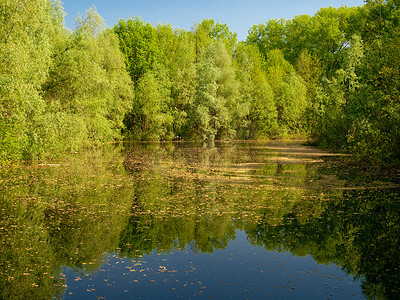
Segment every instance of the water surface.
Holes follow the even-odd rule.
[[[349,164],[347,157],[329,153],[294,142],[220,142],[213,144],[183,143],[159,143],[129,144],[78,154],[59,162],[0,170],[0,290],[2,299],[168,299],[173,298],[270,299],[396,299],[399,295],[400,260],[399,249],[400,200],[397,171],[388,172],[376,167],[362,167]]]

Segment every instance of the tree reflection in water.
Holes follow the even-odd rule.
[[[165,255],[174,251],[190,248],[194,253],[210,253],[227,248],[229,242],[235,240],[238,231],[244,232],[251,244],[269,251],[288,252],[301,257],[309,255],[319,264],[337,264],[350,275],[362,279],[362,290],[365,298],[395,298],[399,296],[399,251],[400,197],[395,178],[366,169],[361,170],[344,164],[347,158],[339,157],[294,143],[217,143],[213,146],[190,143],[166,143],[128,144],[123,148],[115,147],[74,157],[53,167],[24,167],[2,170],[0,185],[1,203],[0,233],[2,240],[0,247],[0,275],[1,299],[41,299],[62,298],[67,289],[62,271],[66,266],[82,277],[99,271],[103,262],[105,253],[117,253],[135,260],[154,252]]]

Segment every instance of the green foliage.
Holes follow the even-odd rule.
[[[317,58],[313,56],[306,51],[302,51],[297,60],[295,65],[296,71],[302,78],[307,88],[307,98],[312,99],[319,84],[321,79],[322,68]]]
[[[239,84],[240,97],[238,104],[237,115],[234,117],[237,123],[237,127],[238,136],[245,139],[251,138],[253,139],[275,137],[278,131],[277,124],[277,112],[274,100],[274,94],[267,80],[266,73],[263,71],[264,65],[257,47],[249,46],[240,42],[235,52],[236,71]]]
[[[40,95],[40,86],[45,81],[51,60],[51,40],[49,36],[53,28],[52,19],[52,4],[46,0],[24,1],[25,0],[11,1],[1,0],[0,5],[0,19],[1,23],[0,30],[0,108],[0,163],[22,158],[24,152],[29,151],[31,140],[33,125],[37,116],[44,110],[44,103]]]
[[[173,133],[174,137],[178,139],[187,135],[188,127],[188,113],[194,101],[196,88],[196,67],[195,62],[196,58],[195,43],[195,39],[191,33],[183,30],[173,30],[171,26],[167,25],[158,25],[157,30],[158,43],[162,56],[162,64],[165,70],[164,81],[169,79],[170,99],[168,107],[168,112],[172,117],[172,127],[170,133]]]
[[[398,137],[399,115],[398,107],[399,93],[398,59],[399,55],[398,23],[396,17],[399,9],[390,1],[370,1],[359,11],[364,20],[363,24],[366,28],[360,27],[360,35],[355,35],[348,41],[349,47],[344,50],[345,55],[341,69],[337,70],[327,92],[330,98],[337,99],[336,104],[327,109],[320,121],[321,126],[316,130],[320,134],[320,139],[330,145],[347,150],[354,154],[358,159],[370,161],[391,161],[399,157],[398,145],[399,141]]]
[[[155,29],[148,23],[144,23],[141,18],[132,18],[126,21],[122,19],[120,19],[113,29],[118,36],[120,41],[120,47],[125,56],[125,62],[129,73],[135,85],[136,85],[139,80],[155,63],[159,61],[159,51],[157,43],[157,34]]]
[[[288,133],[305,133],[322,144],[353,153],[361,159],[385,161],[400,157],[399,126],[400,72],[399,5],[397,0],[368,1],[361,7],[322,8],[313,16],[301,15],[289,20],[272,20],[252,27],[245,43],[238,43],[236,33],[231,32],[227,25],[208,18],[194,25],[192,31],[178,30],[168,24],[153,26],[139,18],[122,19],[109,30],[94,8],[76,19],[76,28],[72,33],[64,27],[64,13],[60,2],[51,0],[17,1],[0,0],[0,100],[0,163],[23,159],[45,159],[95,144],[124,138],[145,140],[198,139],[249,139],[281,137]]]
[[[302,79],[294,72],[290,72],[281,85],[275,96],[275,101],[277,109],[278,115],[278,124],[292,132],[301,132],[305,112],[307,107],[306,88]]]
[[[279,20],[270,20],[263,24],[255,25],[249,30],[249,34],[245,43],[257,46],[265,60],[269,51],[276,49],[284,49],[286,42],[285,38],[287,34],[286,30],[287,22],[284,18]]]
[[[265,65],[268,83],[271,87],[274,94],[274,100],[277,112],[277,122],[283,131],[296,131],[301,128],[301,124],[303,120],[303,115],[307,106],[306,87],[301,77],[297,75],[293,67],[289,62],[285,60],[281,51],[276,49],[277,50],[272,50],[267,54],[268,58]]]
[[[130,129],[130,133],[134,139],[149,140],[157,140],[164,139],[168,140],[172,139],[170,130],[172,125],[172,117],[168,111],[169,102],[171,101],[169,94],[168,82],[160,76],[164,75],[162,69],[158,68],[157,72],[147,71],[140,79],[136,88],[136,96],[134,100],[131,114],[127,117],[126,121]]]
[[[76,151],[87,140],[97,142],[110,141],[121,138],[122,121],[131,104],[132,94],[130,77],[126,74],[124,60],[119,49],[118,39],[112,31],[104,28],[104,22],[94,9],[90,9],[85,17],[79,17],[77,21],[77,27],[72,35],[65,34],[64,43],[59,45],[54,55],[54,62],[50,71],[51,75],[43,87],[44,97],[49,102],[49,108],[46,113],[50,114],[49,119],[62,118],[58,122],[48,123],[56,126],[57,130],[53,129],[61,135],[66,135],[70,134],[69,138],[58,142],[60,144],[65,143],[61,149]],[[66,125],[60,132],[57,124],[64,119],[69,120],[66,124],[76,124],[75,130]]]
[[[191,120],[195,135],[205,140],[213,141],[216,138],[231,138],[235,133],[231,123],[234,110],[237,102],[238,90],[234,69],[232,65],[231,57],[222,42],[215,42],[210,44],[206,51],[203,54],[197,67],[197,82],[196,97],[192,111]]]
[[[373,161],[390,161],[399,157],[398,111],[399,95],[399,14],[399,2],[392,0],[368,1],[361,7],[322,8],[314,16],[302,15],[289,20],[272,20],[251,28],[246,43],[257,47],[267,63],[267,75],[268,81],[274,92],[274,97],[278,112],[278,123],[288,129],[302,128],[322,144],[353,153],[359,159]],[[300,75],[306,90],[305,101],[303,94],[304,88],[296,78]],[[290,70],[290,65],[295,66],[297,74]],[[298,103],[292,104],[295,99]],[[294,97],[299,92],[299,97]]]
[[[321,61],[322,66],[326,72],[327,76],[331,76],[335,71],[341,67],[344,57],[343,53],[344,53],[348,42],[351,36],[346,36],[346,26],[348,18],[354,9],[346,7],[336,8],[329,7],[320,9],[314,17],[312,26],[308,31],[312,33],[311,40],[312,40],[311,45],[305,46],[302,46],[312,54],[319,58]]]
[[[219,71],[215,64],[210,52],[205,52],[201,59],[197,69],[197,85],[195,102],[191,114],[192,130],[195,130],[194,134],[203,139],[213,141],[220,127],[219,119],[220,121],[221,117],[223,121],[225,109],[224,104],[217,97],[217,89],[218,91],[217,80],[219,75]]]
[[[0,163],[22,158],[29,159],[45,159],[78,149],[89,144],[120,139],[123,117],[131,104],[132,94],[130,78],[126,73],[124,60],[119,48],[119,41],[111,30],[106,30],[103,20],[94,9],[89,10],[86,15],[78,17],[76,30],[71,34],[64,26],[62,7],[58,1],[29,1],[2,2],[2,44],[0,56],[3,62],[0,68],[1,99],[0,120],[1,145]]]
[[[230,54],[232,54],[237,44],[237,34],[230,31],[230,30],[227,24],[216,23],[214,19],[205,19],[200,23],[195,23],[195,24],[192,30],[196,43],[196,49],[197,59],[199,59],[203,51],[205,51],[209,45],[213,41],[217,41],[222,42]]]
[[[330,76],[339,68],[340,68],[344,58],[343,54],[346,48],[348,41],[355,32],[355,28],[358,24],[358,20],[355,16],[358,12],[358,8],[351,8],[347,7],[335,8],[330,7],[326,8],[321,8],[314,16],[304,15],[295,16],[292,20],[270,20],[263,24],[253,26],[250,31],[246,42],[258,47],[264,58],[268,58],[268,52],[275,49],[279,49],[283,52],[284,56],[293,66],[302,52],[306,51],[318,59],[327,75]]]

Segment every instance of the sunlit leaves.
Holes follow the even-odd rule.
[[[151,140],[168,139],[168,128],[172,126],[172,117],[168,111],[168,106],[170,103],[169,91],[168,86],[164,86],[169,83],[162,77],[163,67],[159,66],[157,74],[149,70],[141,77],[137,85],[135,98],[133,102],[132,112],[128,116],[126,120],[132,138],[147,140]]]
[[[0,67],[1,101],[0,118],[1,146],[0,163],[16,159],[41,159],[58,156],[66,151],[75,151],[85,145],[95,142],[109,141],[121,137],[122,120],[131,103],[132,93],[130,80],[126,73],[124,61],[119,49],[119,41],[110,30],[104,30],[104,22],[94,9],[89,10],[86,16],[78,18],[76,31],[72,34],[64,27],[64,14],[58,1],[40,0],[36,1],[5,1],[1,3],[4,22],[0,33],[3,37],[0,56],[3,62]]]
[[[277,111],[277,121],[283,131],[288,130],[294,131],[301,127],[303,115],[307,106],[306,88],[301,77],[296,74],[292,65],[284,59],[283,54],[280,50],[273,50],[268,53],[268,58],[265,65],[266,65],[267,80],[274,93],[274,100]]]
[[[49,35],[53,28],[52,19],[52,7],[49,1],[45,0],[29,1],[4,1],[0,2],[1,7],[0,52],[1,63],[0,68],[0,124],[1,135],[6,137],[1,139],[0,146],[3,150],[0,158],[0,162],[22,157],[23,152],[27,150],[32,139],[29,135],[30,127],[36,116],[44,110],[44,104],[40,96],[40,86],[46,78],[51,56],[51,43]]]
[[[115,25],[113,29],[120,39],[120,47],[125,56],[126,65],[134,83],[136,84],[141,77],[149,70],[151,70],[154,64],[159,61],[159,51],[157,41],[156,30],[148,23],[144,23],[141,18],[132,18],[126,21],[122,19],[120,19],[117,25]]]
[[[205,19],[200,23],[195,23],[192,30],[194,37],[196,41],[196,52],[198,56],[208,47],[211,42],[217,41],[223,44],[230,54],[232,54],[237,44],[237,34],[230,31],[228,25],[217,22],[213,19]]]
[[[219,42],[216,42],[211,44],[203,54],[197,67],[197,77],[196,100],[192,109],[191,120],[194,134],[205,140],[213,141],[216,138],[224,138],[233,136],[231,121],[232,114],[237,102],[238,88],[232,63],[231,58],[223,44]]]
[[[235,117],[236,121],[238,135],[242,138],[250,138],[254,139],[272,137],[276,134],[277,124],[277,115],[273,92],[267,80],[266,74],[263,69],[264,67],[263,61],[257,48],[253,46],[240,43],[236,49],[235,54],[235,61],[237,69],[236,74],[239,84],[240,97]]]

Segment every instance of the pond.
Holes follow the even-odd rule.
[[[330,153],[292,141],[271,142],[161,143],[129,143],[122,145],[108,145],[104,148],[77,154],[56,162],[0,169],[0,299],[167,299],[174,298],[266,299],[400,299],[400,188],[398,171],[349,164],[348,157]]]

